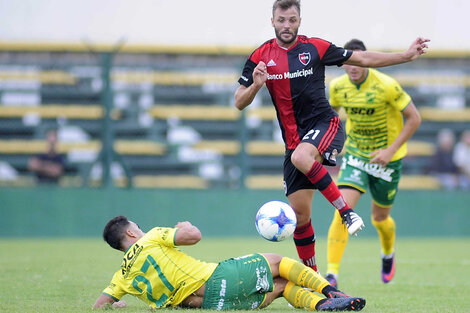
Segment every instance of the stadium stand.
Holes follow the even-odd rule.
[[[103,66],[100,52],[110,52],[109,46],[99,47],[92,53],[80,46],[0,44],[0,185],[29,186],[36,184],[27,169],[27,161],[30,156],[45,150],[44,133],[51,127],[59,129],[59,150],[67,156],[66,174],[61,181],[61,186],[101,185],[100,171],[95,169],[103,150],[111,150],[117,170],[111,170],[116,186],[126,186],[131,178],[133,186],[145,188],[237,188],[244,185],[254,189],[282,189],[281,172],[284,148],[269,94],[264,89],[247,111],[240,112],[233,107],[233,93],[237,86],[238,75],[250,50],[195,47],[190,48],[127,46],[112,58],[111,81],[110,125],[106,126],[106,108],[103,93]],[[401,188],[416,189],[440,189],[439,181],[427,175],[430,156],[434,153],[436,132],[442,128],[450,128],[458,134],[470,126],[470,61],[465,54],[431,54],[411,64],[382,69],[395,77],[411,95],[423,118],[422,125],[409,144],[409,154],[404,160]],[[332,68],[327,70],[327,81],[343,73],[341,69]],[[102,140],[110,140],[102,129],[108,129],[115,144],[109,145]],[[124,176],[127,168],[131,176]]]

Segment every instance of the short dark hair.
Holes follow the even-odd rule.
[[[103,231],[103,238],[113,249],[121,250],[122,245],[121,244],[122,240],[124,239],[127,226],[130,224],[129,220],[124,216],[116,216],[109,221],[106,225]]]
[[[273,3],[273,8],[272,12],[274,17],[274,11],[278,8],[279,8],[285,11],[293,6],[295,6],[300,16],[300,0],[275,0],[274,5]]]
[[[350,50],[355,50],[366,51],[366,47],[364,43],[361,40],[357,39],[351,39],[351,40],[347,42],[344,46],[345,49]]]

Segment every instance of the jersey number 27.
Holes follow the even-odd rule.
[[[145,276],[141,275],[136,276],[132,282],[132,286],[138,291],[142,293],[143,291],[138,284],[142,283],[146,285],[147,292],[147,297],[151,302],[155,303],[157,307],[161,307],[165,302],[168,298],[169,294],[174,291],[174,288],[167,279],[161,270],[161,269],[155,260],[151,255],[148,255],[145,261],[140,270],[144,275],[148,270],[151,264],[154,269],[158,274],[161,281],[165,286],[169,292],[166,295],[165,291],[158,299],[153,298],[152,294],[153,290],[150,282]]]

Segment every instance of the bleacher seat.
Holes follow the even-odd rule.
[[[149,110],[149,112],[152,117],[165,120],[174,117],[176,117],[182,120],[200,120],[223,121],[237,121],[241,113],[235,109],[227,106],[213,105],[156,105]]]
[[[154,156],[158,155],[160,156],[165,154],[167,149],[165,145],[158,142],[146,140],[131,141],[129,140],[121,140],[117,139],[114,145],[115,150],[118,154],[127,155],[154,155]]]
[[[20,118],[30,114],[36,114],[42,118],[53,118],[64,117],[70,119],[88,119],[92,120],[101,119],[103,116],[103,108],[99,105],[57,105],[31,106],[4,106],[0,105],[0,119],[13,118]]]
[[[23,70],[17,69],[11,70],[13,69],[0,69],[0,80],[9,81],[7,80],[18,81],[37,81],[43,84],[55,84],[72,85],[77,83],[77,78],[73,75],[65,71],[53,70],[40,70],[40,71],[28,69]]]
[[[135,187],[146,188],[170,188],[199,189],[206,189],[209,187],[209,183],[205,180],[198,176],[194,175],[138,175],[133,178],[133,183]]]
[[[424,121],[450,122],[470,122],[470,108],[456,109],[446,109],[431,107],[420,107],[419,112],[421,116]]]
[[[149,83],[157,85],[173,86],[178,85],[203,85],[208,83],[217,84],[233,84],[238,78],[238,74],[234,71],[227,73],[216,71],[209,72],[205,71],[145,71],[129,70],[125,71],[121,70],[122,71],[116,71],[112,76],[113,81],[130,84],[134,84]]]

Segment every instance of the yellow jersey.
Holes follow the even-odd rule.
[[[217,267],[217,263],[207,263],[192,258],[175,247],[174,240],[177,228],[155,227],[147,233],[134,244],[129,247],[125,253],[121,267],[114,275],[109,286],[102,292],[117,301],[127,294],[134,295],[148,304],[153,308],[157,308],[169,306],[176,306],[205,283]]]
[[[403,119],[402,112],[411,101],[411,97],[404,91],[395,79],[374,69],[368,69],[368,73],[366,79],[359,86],[349,80],[349,76],[345,74],[332,80],[329,87],[330,102],[333,107],[343,107],[347,114],[346,128],[347,138],[345,145],[347,151],[353,155],[366,158],[371,159],[370,153],[376,150],[385,148],[391,145],[400,133],[403,127]],[[403,158],[407,152],[406,142],[397,151],[390,161],[395,161]]]

